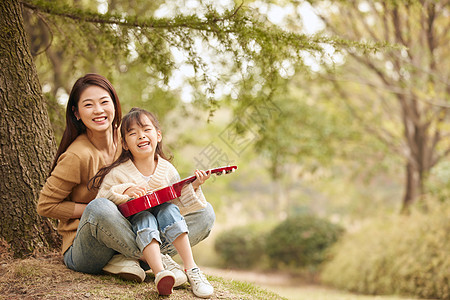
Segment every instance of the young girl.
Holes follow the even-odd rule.
[[[121,131],[123,151],[119,158],[109,166],[102,168],[92,180],[92,185],[100,188],[97,197],[107,198],[119,205],[131,199],[142,196],[153,190],[170,185],[180,180],[180,176],[163,151],[162,142],[162,135],[159,124],[155,116],[149,112],[138,108],[133,108],[122,120]],[[195,295],[199,297],[210,297],[213,292],[213,288],[194,261],[188,237],[188,229],[183,215],[200,209],[206,206],[206,200],[199,186],[211,176],[207,172],[196,170],[195,174],[197,178],[192,184],[187,185],[182,189],[181,197],[128,217],[133,229],[136,234],[136,242],[143,254],[143,258],[151,268],[155,275],[155,282],[157,290],[160,295],[170,295],[175,282],[175,275],[170,271],[164,269],[160,254],[161,234],[173,244],[183,261],[185,272]]]

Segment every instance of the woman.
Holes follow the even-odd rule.
[[[66,266],[72,270],[94,274],[105,272],[118,275],[125,279],[141,282],[145,279],[145,271],[139,266],[138,259],[143,255],[136,244],[136,237],[128,220],[123,217],[114,203],[104,198],[94,199],[98,190],[88,190],[88,182],[102,167],[111,163],[119,156],[121,148],[118,130],[121,119],[121,109],[119,99],[111,83],[100,74],[87,74],[76,81],[70,94],[66,110],[66,127],[49,176],[41,192],[37,207],[38,214],[59,220],[58,231],[63,240],[62,251]],[[214,222],[215,214],[209,203],[206,208],[185,216],[188,227],[190,244],[194,245],[208,236]],[[170,255],[163,255],[164,266],[176,274],[184,275],[180,266],[169,257],[177,252],[171,244],[163,239],[160,252]]]

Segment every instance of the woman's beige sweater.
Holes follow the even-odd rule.
[[[82,203],[86,204],[93,200],[99,190],[89,190],[87,186],[89,179],[95,175],[105,164],[103,156],[90,141],[85,133],[76,138],[68,148],[59,158],[55,168],[46,182],[41,191],[37,206],[37,212],[43,216],[59,220],[58,225],[58,232],[62,237],[62,253],[64,253],[72,244],[75,237],[80,218],[72,218],[75,207],[75,203]],[[119,144],[117,148],[116,159],[122,150]]]

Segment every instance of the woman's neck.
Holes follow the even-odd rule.
[[[107,164],[112,163],[116,152],[117,142],[117,138],[114,138],[112,128],[104,132],[99,132],[87,130],[87,136],[90,141],[94,146],[95,148],[101,152]]]
[[[148,176],[153,175],[156,169],[157,164],[157,160],[154,159],[154,155],[150,155],[152,156],[144,157],[135,157],[133,158],[133,162],[140,173],[144,175],[144,176]]]

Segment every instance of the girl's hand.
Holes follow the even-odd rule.
[[[211,174],[211,172],[210,171],[206,171],[200,170],[197,169],[195,172],[196,179],[192,184],[192,185],[194,188],[194,190],[197,190],[201,184],[203,184],[206,180],[210,178]]]
[[[147,195],[147,190],[145,187],[133,186],[131,187],[130,187],[123,192],[123,194],[133,198],[137,198],[145,195],[146,193]]]

